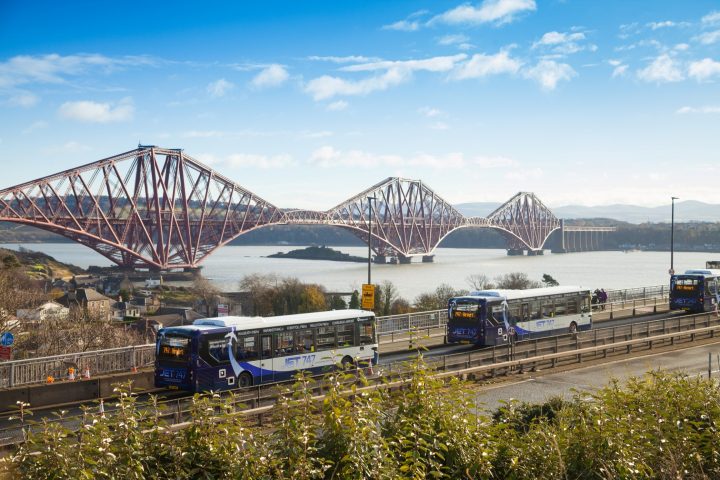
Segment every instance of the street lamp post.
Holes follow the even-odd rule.
[[[368,269],[367,284],[371,286],[371,252],[372,230],[372,217],[373,213],[372,206],[372,201],[376,200],[376,196],[369,196],[367,197],[369,209],[368,226],[369,224],[368,239]]]
[[[674,201],[679,198],[672,196],[671,199],[671,240],[670,251],[671,255],[670,262],[670,272],[669,270],[670,275],[674,275]]]

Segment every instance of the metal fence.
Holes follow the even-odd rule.
[[[155,358],[155,344],[142,345],[61,355],[0,363],[0,388],[6,388],[47,382],[49,377],[56,379],[65,379],[68,375],[68,370],[72,367],[78,376],[88,377],[98,375],[105,375],[120,372],[128,372],[132,369],[152,365]]]
[[[110,374],[120,372],[128,372],[133,368],[139,368],[152,365],[155,358],[155,344],[135,346],[22,360],[0,363],[0,388],[6,388],[47,382],[48,377],[62,379],[67,377],[68,368],[73,367],[78,375],[84,375],[88,370],[91,376]],[[418,330],[444,327],[447,322],[447,310],[439,310],[381,317],[377,318],[377,330],[379,335],[383,335]],[[608,302],[619,302],[636,299],[661,297],[667,294],[667,286],[651,286],[621,290],[608,290]]]

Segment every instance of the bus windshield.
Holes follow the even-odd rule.
[[[185,335],[174,333],[168,333],[161,337],[159,341],[158,359],[168,361],[183,362],[188,360],[190,356],[190,343],[191,339]]]
[[[674,279],[672,291],[674,296],[684,298],[697,296],[700,293],[702,293],[703,285],[702,278],[697,276],[676,276]]]

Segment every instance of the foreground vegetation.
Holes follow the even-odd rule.
[[[614,382],[595,393],[579,393],[567,402],[556,398],[543,405],[510,403],[490,416],[480,413],[468,386],[454,380],[448,383],[432,378],[421,357],[413,363],[406,388],[393,393],[384,388],[347,396],[341,385],[349,376],[341,371],[327,375],[326,397],[320,402],[312,400],[312,380],[299,374],[294,388],[285,392],[274,411],[272,427],[261,428],[247,425],[241,416],[232,414],[231,403],[217,395],[193,397],[193,421],[185,428],[172,432],[160,417],[161,407],[140,407],[123,387],[115,412],[104,416],[87,412],[80,432],[71,432],[56,424],[43,424],[14,455],[5,459],[2,465],[6,478],[56,479],[61,478],[189,479],[194,478],[261,479],[366,479],[429,478],[508,479],[720,478],[720,406],[717,387],[712,381],[656,371],[622,385]]]

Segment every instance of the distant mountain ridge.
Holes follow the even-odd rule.
[[[646,207],[623,204],[608,205],[587,207],[587,206],[572,205],[550,208],[558,218],[571,219],[607,218],[635,224],[648,222],[657,223],[671,221],[671,204],[655,207]],[[711,204],[692,200],[675,202],[675,221],[679,223],[686,222],[720,222],[720,204]],[[477,216],[486,217],[502,204],[501,203],[487,202],[478,202],[474,203],[465,203],[454,205],[464,216]]]

